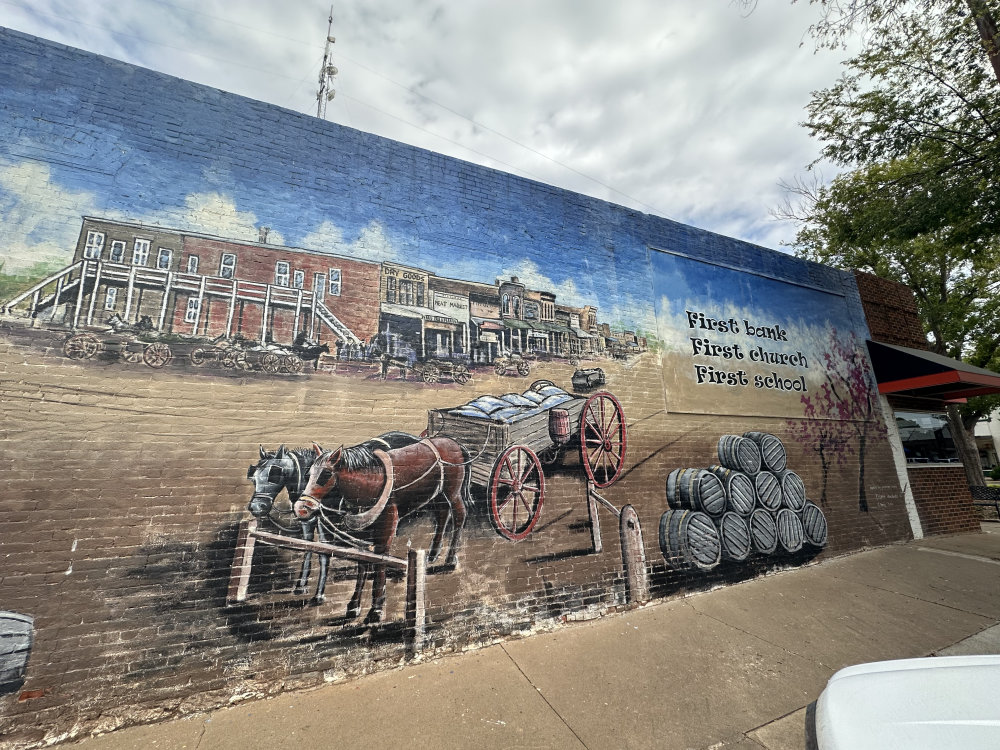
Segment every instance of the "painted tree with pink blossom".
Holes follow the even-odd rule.
[[[865,482],[865,467],[866,449],[870,437],[885,432],[878,403],[877,387],[862,345],[854,333],[841,334],[834,328],[830,332],[827,350],[822,355],[826,380],[815,393],[807,393],[801,397],[805,419],[788,422],[789,430],[800,443],[811,447],[819,454],[822,470],[821,504],[826,504],[829,473],[834,466],[846,467],[852,455],[857,455],[859,511],[868,512]]]

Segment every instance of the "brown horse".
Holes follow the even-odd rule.
[[[435,534],[427,559],[434,561],[440,552],[445,528],[449,518],[453,520],[453,531],[445,565],[455,565],[469,503],[471,474],[468,454],[462,446],[450,438],[426,438],[414,445],[383,451],[361,445],[324,452],[318,445],[313,444],[317,457],[309,471],[308,481],[301,497],[307,504],[310,500],[341,516],[337,523],[352,532],[370,531],[375,553],[385,555],[389,553],[400,519],[430,504],[435,511]],[[359,565],[355,591],[348,605],[347,616],[353,618],[359,614],[364,583],[371,568],[375,569],[372,588],[372,607],[365,619],[365,624],[381,621],[386,589],[386,568],[384,564]]]

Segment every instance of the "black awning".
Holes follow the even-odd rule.
[[[880,393],[923,399],[956,402],[975,396],[1000,393],[1000,374],[928,351],[870,341],[866,341]]]

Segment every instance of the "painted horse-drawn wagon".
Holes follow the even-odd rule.
[[[123,320],[120,315],[116,314],[108,319],[106,327],[94,326],[86,330],[78,330],[67,338],[63,346],[63,352],[68,358],[77,360],[90,359],[100,354],[105,356],[110,355],[128,363],[143,363],[153,368],[161,368],[172,359],[173,354],[168,344],[157,340],[152,332],[154,328],[149,316],[144,316],[138,323],[130,324]]]
[[[428,432],[421,437],[399,432],[386,433],[355,446],[325,450],[314,444],[313,449],[260,451],[260,461],[248,469],[247,477],[256,485],[249,507],[254,519],[242,522],[234,560],[228,600],[233,603],[245,600],[255,541],[306,552],[296,591],[305,593],[312,553],[320,554],[320,577],[314,602],[323,602],[328,560],[332,556],[358,561],[358,577],[347,610],[348,618],[359,615],[364,581],[373,570],[372,607],[365,622],[380,621],[385,600],[386,566],[406,569],[408,602],[419,586],[410,584],[414,563],[390,555],[399,520],[426,507],[436,528],[426,559],[433,562],[444,547],[444,531],[450,520],[453,526],[444,568],[454,568],[474,484],[486,489],[490,518],[498,534],[514,542],[526,538],[539,520],[545,492],[543,462],[553,466],[571,446],[577,447],[588,481],[588,503],[600,501],[621,518],[620,512],[593,492],[617,482],[622,473],[627,443],[626,419],[619,401],[607,391],[580,398],[542,379],[522,393],[480,397],[458,407],[428,411]],[[301,540],[257,529],[258,520],[275,519],[275,500],[286,489],[289,503],[280,527],[287,533],[301,533]],[[595,551],[600,551],[599,534],[595,523]]]
[[[500,397],[484,396],[457,407],[429,411],[427,435],[451,437],[469,452],[472,483],[486,490],[490,518],[496,531],[505,538],[518,542],[530,533],[539,519],[545,494],[544,466],[557,464],[567,449],[577,448],[587,478],[598,488],[606,488],[618,480],[622,472],[627,444],[627,430],[624,412],[619,401],[611,393],[599,392],[587,397],[577,397],[548,381],[539,380],[521,394],[511,393]]]

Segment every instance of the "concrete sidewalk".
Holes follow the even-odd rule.
[[[816,698],[836,669],[860,662],[951,653],[1000,653],[1000,524],[983,523],[984,534],[936,538],[864,552],[582,624],[308,692],[292,693],[185,719],[120,731],[71,746],[87,750],[196,748],[246,750],[261,748],[568,748],[720,748],[800,750],[804,747],[805,707]]]

